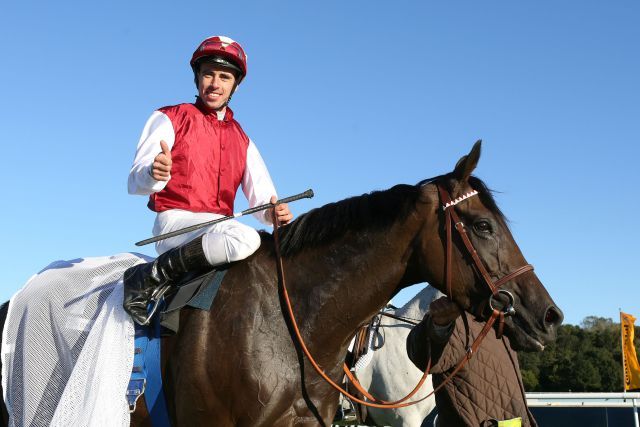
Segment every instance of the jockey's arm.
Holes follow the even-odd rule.
[[[433,367],[438,363],[449,340],[454,330],[456,319],[460,316],[461,312],[455,303],[451,302],[447,297],[442,297],[432,302],[429,308],[429,312],[420,323],[411,330],[407,338],[407,352],[410,359],[421,371],[425,371],[427,362],[431,357],[431,363]]]
[[[242,190],[249,203],[250,208],[274,202],[277,200],[277,194],[272,180],[265,164],[255,144],[250,139],[247,155],[245,170],[242,182]],[[276,209],[276,213],[281,223],[285,224],[293,218],[287,204],[280,204]],[[259,221],[266,225],[272,225],[272,210],[269,209],[253,214]]]
[[[165,141],[166,148],[170,151],[175,141],[175,135],[172,123],[168,117],[163,113],[159,111],[155,111],[147,121],[143,129],[137,148],[133,163],[128,178],[128,194],[147,195],[163,190],[171,176],[168,176],[164,179],[154,179],[153,172],[154,160],[164,151],[160,141]]]

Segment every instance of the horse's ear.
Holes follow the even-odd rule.
[[[481,140],[477,140],[471,150],[469,154],[462,157],[457,163],[453,172],[454,176],[458,182],[466,182],[469,177],[476,167],[480,157],[481,147]]]

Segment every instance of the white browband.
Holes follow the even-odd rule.
[[[457,198],[452,201],[445,204],[442,208],[444,211],[448,208],[456,205],[464,200],[468,199],[469,198],[478,194],[478,191],[474,190],[461,196]]]

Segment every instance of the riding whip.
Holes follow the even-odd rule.
[[[189,232],[224,221],[271,208],[278,204],[291,202],[305,198],[312,198],[314,195],[313,189],[310,189],[305,192],[278,200],[274,203],[270,203],[258,206],[224,217],[188,227],[140,241],[134,244],[137,246],[142,246],[162,240],[177,236]]]

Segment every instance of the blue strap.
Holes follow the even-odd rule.
[[[146,389],[144,394],[146,405],[150,414],[153,427],[170,427],[169,415],[167,410],[165,397],[163,389],[161,370],[161,342],[160,325],[157,315],[153,321],[153,331],[148,327],[149,341],[144,356],[147,373],[148,371]]]
[[[163,389],[161,373],[161,338],[159,321],[155,318],[152,326],[141,326],[135,323],[135,349],[132,373],[126,396],[132,413],[135,409],[137,399],[143,394],[153,427],[171,427]]]
[[[144,392],[146,385],[147,374],[144,363],[144,353],[146,350],[148,343],[148,337],[145,329],[135,324],[135,330],[134,357],[132,372],[128,387],[126,392],[126,396],[130,412],[133,413],[136,408],[137,401]]]

